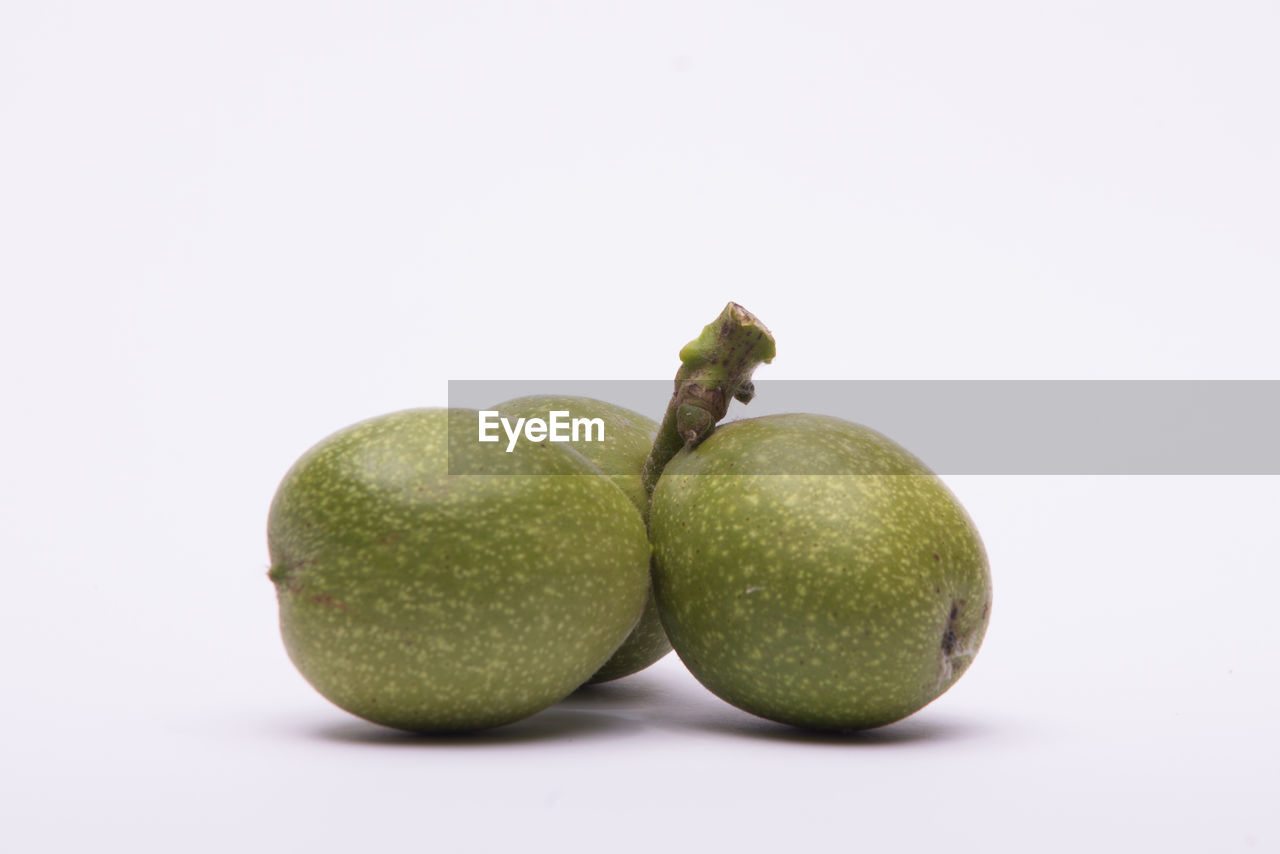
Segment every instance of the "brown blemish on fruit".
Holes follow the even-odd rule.
[[[328,594],[322,593],[310,594],[307,598],[312,602],[321,605],[338,609],[338,610],[347,611],[347,605],[340,600],[338,600]]]
[[[958,603],[953,601],[941,645],[942,651],[945,656],[951,656],[955,651],[958,645],[958,638],[955,629],[955,624],[957,617],[959,608]]]

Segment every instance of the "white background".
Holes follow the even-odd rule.
[[[732,298],[756,312],[777,334],[779,356],[761,378],[1275,378],[1280,290],[1280,12],[1273,3],[844,3],[6,2],[0,7],[0,361],[3,365],[0,844],[12,851],[696,850],[1280,850],[1277,614],[1280,498],[1275,477],[968,477],[949,480],[984,532],[996,580],[994,617],[983,653],[958,687],[906,722],[853,739],[810,737],[739,713],[703,691],[672,657],[648,672],[482,737],[439,741],[404,738],[331,708],[291,668],[278,638],[263,535],[267,505],[282,473],[307,446],[345,424],[396,408],[444,404],[447,379],[647,379],[671,376],[677,350]]]

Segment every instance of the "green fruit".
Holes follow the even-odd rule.
[[[272,503],[268,528],[273,580],[278,592],[283,639],[293,663],[318,691],[340,707],[376,723],[413,731],[468,731],[522,719],[566,697],[606,661],[638,621],[648,592],[649,547],[643,525],[626,496],[567,445],[524,443],[508,455],[500,446],[478,443],[475,410],[408,410],[364,421],[328,437],[306,453],[286,475]]]
[[[580,441],[572,445],[626,494],[641,514],[649,500],[640,477],[640,472],[652,446],[658,429],[657,423],[634,411],[596,399],[570,396],[536,395],[510,400],[493,407],[507,417],[546,417],[551,410],[566,410],[575,418],[602,418],[605,424],[604,441]],[[651,665],[671,651],[671,646],[662,628],[655,602],[650,595],[639,623],[606,664],[590,678],[591,683],[605,682],[635,673]]]
[[[949,688],[969,666],[984,636],[992,603],[988,564],[980,538],[962,507],[937,477],[903,448],[868,428],[822,415],[781,415],[725,424],[694,450],[680,452],[663,471],[651,504],[650,531],[655,551],[655,595],[667,634],[687,668],[712,692],[744,710],[780,722],[819,729],[854,730],[887,724],[917,711]]]

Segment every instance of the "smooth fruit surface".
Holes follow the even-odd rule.
[[[763,717],[804,727],[849,730],[880,726],[911,714],[947,690],[969,666],[985,634],[992,599],[985,549],[970,519],[946,486],[915,457],[876,431],[838,419],[815,415],[779,415],[725,424],[693,451],[682,451],[665,468],[653,497],[649,527],[655,550],[654,591],[667,634],[684,663],[705,686],[728,702]]]
[[[526,444],[510,454],[476,441],[478,412],[436,409],[399,412],[362,422],[320,441],[291,468],[277,491],[269,516],[270,575],[278,591],[282,634],[292,662],[319,692],[342,708],[374,722],[414,731],[465,731],[498,725],[525,717],[565,697],[601,666],[638,622],[648,591],[649,548],[643,524],[626,496],[567,445]]]
[[[639,474],[652,446],[658,429],[656,422],[634,411],[597,399],[573,396],[535,395],[509,400],[494,407],[505,416],[546,417],[551,410],[566,410],[574,417],[604,419],[604,441],[580,441],[572,445],[624,492],[641,514],[649,501]],[[651,665],[671,651],[671,646],[662,627],[655,603],[650,595],[640,620],[629,636],[604,666],[591,677],[590,683],[606,682],[635,673]]]

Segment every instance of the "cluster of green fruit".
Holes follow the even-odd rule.
[[[495,406],[506,417],[527,417],[562,409],[606,422],[605,442],[525,443],[511,451],[476,441],[476,410],[414,409],[364,421],[325,439],[305,454],[286,475],[271,506],[268,537],[285,645],[294,664],[319,692],[342,708],[371,721],[416,732],[471,731],[519,720],[557,702],[585,683],[612,680],[642,670],[674,648],[696,678],[727,702],[766,718],[805,727],[848,731],[881,725],[909,715],[945,691],[967,669],[984,635],[990,609],[990,579],[982,543],[962,507],[936,476],[905,450],[868,428],[820,415],[769,416],[716,427],[731,399],[750,400],[753,367],[773,357],[773,339],[751,314],[733,304],[683,352],[674,396],[662,425],[621,407],[586,398],[526,397]]]

